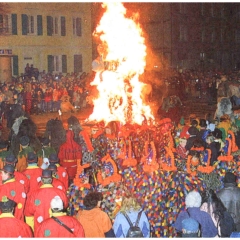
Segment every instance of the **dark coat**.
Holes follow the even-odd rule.
[[[239,232],[240,232],[240,187],[239,189],[236,185],[236,183],[225,183],[224,186],[224,188],[220,190],[217,194],[219,198],[220,198],[224,205],[227,209],[229,213],[233,216],[234,221],[236,225],[236,231]]]
[[[188,212],[184,211],[180,212],[180,213],[177,218],[175,224],[174,222],[174,227],[175,227],[177,231],[182,231],[182,221],[187,218],[189,218],[189,215],[200,224],[201,228],[201,233],[202,237],[206,238],[211,237],[215,237],[217,234],[217,229],[214,224],[210,215],[206,212],[200,210],[200,208],[196,207],[190,207],[189,209],[188,207]]]

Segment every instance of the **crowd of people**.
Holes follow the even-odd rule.
[[[11,150],[11,142],[2,140],[0,144],[0,161],[1,175],[0,198],[0,237],[129,237],[131,225],[137,224],[133,231],[141,232],[142,237],[176,236],[189,237],[237,237],[240,231],[240,203],[238,183],[238,174],[240,139],[239,122],[233,120],[226,114],[214,120],[214,113],[206,113],[205,118],[199,118],[192,113],[189,118],[182,116],[179,123],[173,123],[167,118],[160,119],[154,127],[144,123],[140,126],[125,125],[120,128],[117,124],[104,126],[100,123],[93,127],[90,135],[82,128],[78,129],[77,134],[73,123],[68,122],[68,129],[64,129],[65,138],[59,148],[54,148],[51,143],[51,138],[41,137],[41,149],[34,149],[29,136],[22,136],[19,140],[19,151],[16,155]],[[78,76],[74,74],[55,76],[43,72],[33,76],[29,73],[2,86],[2,102],[21,105],[27,113],[31,113],[32,105],[39,92],[45,96],[37,104],[41,112],[58,111],[60,98],[53,98],[54,90],[71,95],[74,106],[81,106],[75,102],[75,91],[84,91],[87,75]],[[209,80],[209,91],[217,91],[217,81],[221,75],[210,72],[206,75],[196,71],[187,71],[183,73],[174,73],[172,78],[183,84],[194,83],[194,94],[202,93],[203,82]],[[208,181],[209,185],[204,184],[199,174],[218,174],[223,169],[224,175],[217,178],[222,180],[221,186],[215,186],[215,181]],[[193,179],[187,186],[171,187],[164,184],[183,184],[178,174],[184,174],[184,179]],[[184,91],[178,95],[184,99],[192,90],[184,85]],[[172,197],[172,193],[177,195],[169,201],[162,199],[164,195]],[[228,77],[237,80],[238,73],[232,72]],[[213,96],[209,101],[216,101],[217,92]],[[50,91],[52,95],[51,104],[48,98]],[[174,200],[179,206],[173,206]],[[184,198],[185,202],[179,202]],[[156,177],[157,181],[152,181]]]
[[[61,74],[56,74],[44,73],[46,71],[40,72],[36,75],[34,71],[31,71],[31,67],[28,67],[28,71],[26,66],[26,72],[20,76],[12,78],[12,81],[5,82],[1,84],[0,93],[0,104],[4,103],[9,104],[20,104],[28,114],[41,114],[51,112],[56,112],[61,109],[61,102],[64,101],[64,96],[68,96],[71,104],[78,110],[87,106],[86,98],[88,94],[87,92],[90,74],[84,73],[80,74],[73,73],[69,73],[64,76]]]

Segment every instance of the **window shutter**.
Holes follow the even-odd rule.
[[[74,55],[74,72],[77,73],[82,72],[82,55]]]
[[[48,36],[52,36],[53,32],[53,18],[51,16],[47,16],[47,34]]]
[[[61,36],[66,36],[66,30],[65,17],[62,16],[61,19]]]
[[[54,68],[54,57],[52,55],[48,55],[48,72],[51,73],[53,72]]]
[[[77,18],[76,21],[76,22],[77,36],[81,36],[82,35],[81,26],[81,18]]]
[[[19,56],[15,55],[13,57],[13,75],[17,75],[18,76],[19,75],[18,66],[18,57]]]
[[[12,14],[12,35],[17,35],[17,14]]]
[[[37,15],[37,34],[39,35],[43,35],[42,20],[42,15]]]
[[[26,14],[22,14],[22,35],[27,35],[28,20],[28,16]]]
[[[63,73],[67,73],[67,56],[66,55],[62,55],[62,71]]]

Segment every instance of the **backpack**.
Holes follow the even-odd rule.
[[[130,227],[127,233],[126,238],[142,238],[144,237],[142,232],[139,226],[138,226],[140,218],[141,218],[141,215],[143,210],[141,210],[138,214],[137,219],[135,225],[133,225],[130,219],[126,213],[124,211],[123,214],[127,220],[130,226]]]
[[[221,218],[218,222],[219,227],[220,225],[221,235],[220,237],[230,237],[231,233],[235,231],[236,230],[236,226],[233,219],[231,215],[228,211],[225,211],[223,217],[224,218]]]

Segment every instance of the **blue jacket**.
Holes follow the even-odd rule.
[[[215,237],[217,234],[217,229],[214,224],[210,215],[206,212],[200,210],[200,208],[196,207],[190,207],[192,208],[188,208],[188,212],[184,211],[180,212],[180,213],[177,218],[175,223],[174,224],[175,229],[180,232],[182,231],[182,221],[187,218],[189,218],[189,217],[188,213],[190,214],[190,216],[194,219],[200,224],[201,232],[202,237],[206,238],[209,237]]]
[[[115,221],[114,219],[113,229],[115,234],[117,238],[123,238],[127,235],[128,229],[129,231],[130,226],[127,220],[123,214],[119,212],[116,216]],[[146,215],[143,210],[138,226],[141,228],[144,237],[147,238],[151,237],[150,236],[150,225]],[[134,225],[137,219],[137,216],[139,211],[135,211],[127,212],[127,214],[133,224]]]

